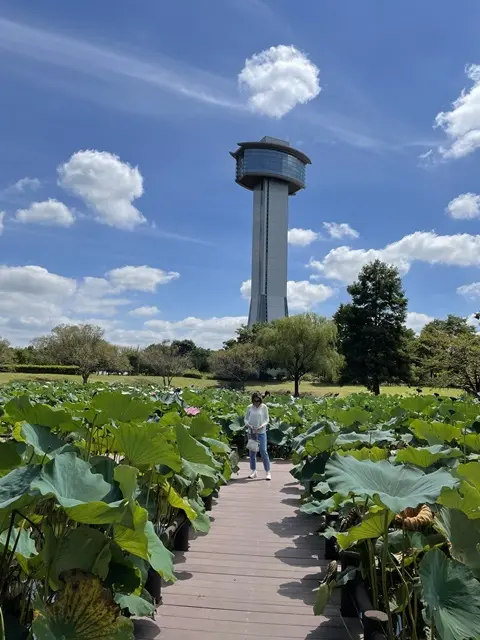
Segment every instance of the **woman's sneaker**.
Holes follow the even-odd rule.
[[[249,476],[247,477],[251,479],[256,479],[257,477],[257,471],[252,471],[254,472],[251,472]]]
[[[266,473],[266,479],[267,481],[271,481],[272,477],[271,479],[271,473],[270,471]]]

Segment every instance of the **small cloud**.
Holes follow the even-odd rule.
[[[411,329],[415,331],[415,333],[420,333],[424,326],[434,320],[434,318],[426,314],[422,313],[412,312],[408,312],[407,315],[406,324],[407,328]]]
[[[327,231],[330,236],[335,239],[340,239],[344,237],[357,238],[359,237],[359,233],[355,230],[347,223],[324,222],[323,225]]]
[[[5,211],[0,211],[0,235],[2,235],[4,230],[4,223]]]
[[[40,224],[44,225],[68,227],[74,224],[75,220],[74,215],[66,205],[54,199],[50,199],[42,202],[34,202],[28,208],[16,210],[15,221],[26,224]]]
[[[129,312],[129,315],[142,318],[145,317],[151,317],[156,315],[161,311],[155,306],[141,306]]]
[[[478,218],[480,218],[480,196],[472,193],[464,193],[452,200],[447,206],[446,211],[451,218],[459,220],[468,220]]]
[[[38,190],[41,186],[41,182],[36,178],[25,177],[20,179],[15,183],[6,188],[3,192],[4,195],[10,195],[19,194],[23,193],[27,191],[34,191]]]
[[[288,231],[288,243],[291,245],[304,247],[309,245],[318,239],[319,239],[320,235],[312,230],[308,229],[293,228]]]
[[[450,141],[450,145],[439,147],[439,154],[445,158],[456,159],[468,155],[480,146],[480,65],[473,64],[466,67],[465,72],[468,79],[472,81],[472,86],[468,89],[463,89],[458,98],[453,102],[451,111],[439,112],[435,119],[435,127],[443,129]]]
[[[461,286],[457,288],[457,293],[470,299],[475,299],[480,297],[480,282],[475,282],[470,284]]]
[[[250,94],[248,102],[250,109],[255,112],[275,118],[280,118],[288,113],[298,104],[304,104],[312,100],[320,93],[321,89],[319,82],[319,68],[309,60],[307,56],[293,46],[280,45],[271,47],[246,60],[245,65],[238,77],[239,87]]]
[[[146,222],[146,218],[132,204],[134,200],[142,196],[143,192],[143,178],[138,168],[121,161],[118,156],[111,153],[95,150],[85,150],[74,153],[66,163],[58,167],[59,181],[60,185],[82,199],[94,213],[94,218],[97,222],[120,229],[132,231],[136,227]]]

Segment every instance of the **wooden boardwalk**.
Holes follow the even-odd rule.
[[[346,640],[357,637],[352,630],[348,631],[337,606],[329,604],[323,617],[315,617],[312,612],[313,590],[328,563],[323,558],[323,544],[319,536],[313,533],[313,518],[298,513],[300,490],[289,473],[290,463],[274,462],[272,469],[272,482],[265,482],[263,469],[259,470],[259,480],[247,480],[248,466],[242,461],[240,474],[221,490],[220,497],[212,512],[212,525],[210,533],[192,540],[188,552],[176,556],[177,582],[162,589],[163,601],[155,621],[143,620],[137,624],[137,639],[184,640],[234,640],[303,639]]]

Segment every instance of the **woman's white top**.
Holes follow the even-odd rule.
[[[265,433],[269,420],[269,415],[267,406],[263,403],[257,407],[253,405],[249,405],[246,411],[245,418],[245,423],[247,426],[249,425],[256,430],[256,433]]]

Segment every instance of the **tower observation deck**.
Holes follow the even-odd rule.
[[[253,229],[251,285],[251,298],[248,324],[265,323],[288,315],[287,292],[288,216],[288,197],[295,194],[306,186],[305,177],[307,164],[312,164],[306,155],[290,146],[288,142],[265,136],[259,142],[240,142],[236,151],[230,153],[236,161],[236,182],[247,189],[253,191]]]

